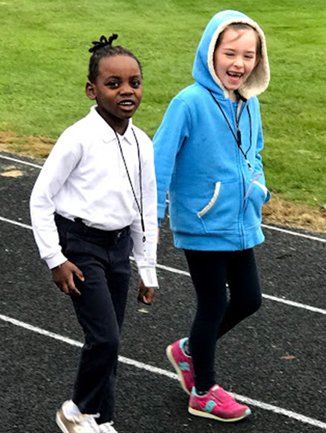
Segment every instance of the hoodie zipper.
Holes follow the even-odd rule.
[[[237,144],[238,149],[242,154],[245,160],[250,171],[253,172],[254,170],[250,162],[247,157],[247,155],[252,145],[252,130],[250,110],[246,104],[246,100],[244,101],[241,97],[234,117],[235,118],[236,134],[230,122],[221,106],[219,102],[212,92],[210,90],[210,93],[220,110]],[[250,138],[250,143],[249,147],[246,152],[243,150],[242,145],[241,131],[239,125],[241,116],[245,108],[246,106],[247,108],[249,118]],[[243,189],[243,196],[245,197],[246,193],[245,180],[242,170],[240,170],[242,179]],[[233,114],[234,112],[233,107],[231,107]]]
[[[235,115],[235,121],[237,136],[237,144],[239,149],[245,158],[246,161],[249,168],[250,169],[251,169],[251,165],[247,159],[246,155],[243,151],[241,145],[242,144],[241,131],[239,127],[240,118],[244,108],[243,102],[240,98]],[[244,201],[245,200],[243,198],[243,203],[241,208],[240,206],[238,221],[239,219],[239,230],[241,234],[241,238],[242,248],[243,250],[245,248],[244,239],[245,239],[244,235],[243,224]],[[241,164],[239,164],[239,169],[242,181],[242,190],[243,188],[242,197],[244,198],[246,193],[245,179],[241,168]]]
[[[236,132],[234,130],[229,120],[219,102],[212,92],[210,90],[210,93],[220,110],[237,144],[239,150],[245,159],[249,170],[253,172],[253,168],[248,159],[247,154],[251,147],[252,143],[251,123],[251,119],[249,110],[247,105],[250,127],[250,145],[246,153],[243,149],[242,144],[241,131],[239,125],[241,116],[243,112],[246,105],[244,100],[240,98],[239,102],[235,116],[235,120]],[[245,237],[243,227],[243,217],[245,201],[244,197],[246,196],[246,190],[245,177],[241,168],[240,160],[239,163],[239,169],[242,181],[242,185],[243,203],[241,210],[239,212],[239,228],[243,250],[246,247],[244,241]],[[233,111],[234,114],[233,106],[231,107]]]
[[[219,102],[215,96],[214,95],[212,91],[209,91],[211,95],[221,112],[237,144],[237,146],[239,150],[242,154],[250,170],[253,171],[253,168],[250,162],[247,157],[248,152],[251,147],[251,143],[250,141],[250,146],[246,153],[243,149],[242,146],[241,132],[239,126],[240,118],[243,112],[243,105],[245,102],[241,99],[240,98],[239,105],[237,110],[236,119],[236,132],[234,132],[234,130],[229,120]],[[250,129],[251,131],[251,121],[250,123]],[[250,131],[250,136],[251,136],[251,132]]]

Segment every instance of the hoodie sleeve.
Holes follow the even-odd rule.
[[[189,135],[190,126],[191,120],[187,104],[182,98],[176,96],[171,102],[163,118],[162,122],[153,139],[154,145],[155,168],[157,184],[158,214],[159,222],[163,219],[165,215],[167,193],[169,189],[174,169],[177,153]]]

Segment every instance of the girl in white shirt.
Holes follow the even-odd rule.
[[[86,95],[97,102],[90,113],[65,130],[57,141],[44,165],[32,191],[30,209],[34,236],[42,258],[51,270],[54,282],[65,294],[70,295],[85,336],[85,343],[81,353],[80,363],[71,400],[66,401],[58,411],[56,417],[57,424],[63,433],[112,433],[117,432],[112,425],[114,404],[114,385],[117,363],[120,332],[126,304],[129,280],[131,271],[129,257],[133,253],[141,279],[137,300],[148,304],[152,303],[157,282],[156,271],[156,239],[157,235],[156,190],[152,142],[144,132],[132,124],[131,118],[140,104],[142,95],[142,71],[140,62],[130,51],[120,46],[111,46],[117,35],[112,35],[108,40],[104,36],[92,44]]]

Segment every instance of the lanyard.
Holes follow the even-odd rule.
[[[119,137],[115,130],[114,131],[118,144],[120,152],[125,168],[127,175],[137,207],[140,215],[141,221],[141,225],[143,233],[143,237],[142,239],[144,243],[146,241],[145,232],[145,227],[143,215],[143,201],[142,178],[142,173],[140,153],[140,148],[138,140],[133,128],[131,128],[134,136],[137,147],[138,160],[139,170],[139,177],[140,197],[140,201],[138,201],[133,185],[131,179],[130,174],[126,162]]]
[[[212,92],[213,91],[209,91],[213,99],[219,108],[237,144],[238,148],[244,157],[247,164],[250,170],[254,170],[253,169],[250,162],[247,157],[247,155],[251,147],[252,143],[251,121],[251,117],[250,112],[248,106],[247,107],[250,123],[250,143],[249,147],[246,152],[243,150],[242,145],[241,132],[239,128],[239,124],[240,114],[236,116],[236,134],[234,131],[231,125],[229,120],[219,102]]]

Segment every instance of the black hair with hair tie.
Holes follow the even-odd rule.
[[[108,39],[103,34],[98,41],[92,41],[93,46],[89,50],[90,53],[92,53],[89,60],[88,73],[88,79],[91,83],[95,82],[99,72],[99,63],[102,58],[120,55],[128,56],[134,59],[137,63],[139,67],[142,77],[142,67],[140,62],[136,56],[132,52],[125,48],[119,45],[112,45],[112,42],[118,38],[118,35],[113,33]]]
[[[100,38],[99,41],[94,41],[92,42],[93,46],[89,49],[89,52],[93,53],[102,48],[106,46],[112,46],[112,42],[118,38],[118,36],[117,34],[113,34],[107,39],[103,34]]]

